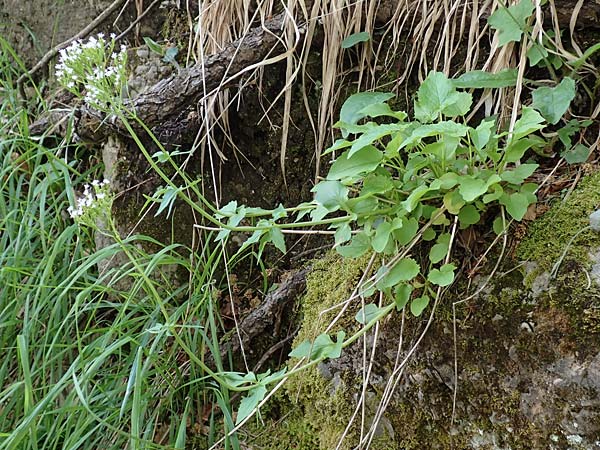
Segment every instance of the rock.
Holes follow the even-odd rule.
[[[575,240],[561,267],[560,275],[551,281],[548,270],[565,249],[553,240],[548,248],[547,231],[566,221],[583,219],[600,201],[600,173],[585,180],[569,201],[550,210],[533,229],[534,233],[525,242],[524,248],[535,249],[536,239],[543,247],[532,252],[541,257],[528,260],[526,252],[516,253],[525,262],[523,273],[514,270],[489,286],[471,305],[461,305],[454,324],[451,304],[462,296],[460,287],[455,298],[449,292],[440,306],[433,324],[407,366],[400,371],[394,369],[396,361],[401,361],[422,330],[423,320],[406,314],[404,322],[396,314],[381,323],[377,341],[369,334],[364,345],[362,339],[345,349],[341,357],[321,363],[320,372],[336,378],[335,399],[331,390],[331,378],[325,379],[316,370],[293,382],[289,393],[299,400],[307,425],[328,438],[321,441],[321,449],[336,448],[362,393],[366,353],[370,362],[372,348],[376,348],[371,376],[366,387],[368,402],[364,409],[367,423],[377,423],[376,417],[389,419],[384,428],[393,430],[377,441],[380,431],[374,429],[372,449],[503,449],[520,450],[538,448],[588,450],[600,447],[600,289],[596,283],[589,285],[586,271],[592,273],[600,258],[588,248],[597,241]],[[328,259],[310,282],[305,304],[305,319],[302,336],[320,334],[319,323],[328,323],[329,317],[318,312],[344,301],[352,291],[361,270],[339,267],[347,263]],[[356,448],[360,436],[369,433],[369,427],[361,431],[359,419],[352,426],[340,449]],[[338,326],[350,333],[356,332],[356,322],[352,320],[360,306],[351,304]],[[571,234],[562,229],[560,243],[567,243],[581,227],[577,221]],[[457,342],[447,330],[457,328]],[[403,351],[397,356],[398,342],[402,337]],[[506,267],[514,268],[519,262],[507,260]],[[384,415],[377,412],[385,399],[386,407]],[[309,396],[304,385],[314,387]],[[591,253],[590,261],[580,257]]]

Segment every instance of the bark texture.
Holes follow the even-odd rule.
[[[180,70],[177,74],[162,80],[128,103],[127,108],[135,112],[137,117],[158,134],[166,133],[171,139],[170,144],[177,144],[176,139],[189,134],[188,128],[197,128],[197,118],[189,114],[190,108],[195,106],[205,96],[236,84],[245,71],[264,60],[286,50],[281,45],[281,36],[287,14],[281,13],[261,25],[253,29],[245,36],[227,46],[221,52],[207,57],[202,63]],[[104,133],[102,117],[94,112],[82,107],[79,111],[80,120],[77,130],[80,136],[94,140],[102,139],[111,132],[124,130],[122,124],[117,123]],[[600,28],[600,1],[585,1],[580,9],[575,24],[575,28]],[[572,14],[577,3],[575,0],[564,0],[557,4],[558,17],[561,27],[568,28],[572,19]],[[384,1],[378,10],[378,22],[383,23],[393,16],[396,2]],[[56,113],[34,124],[33,129],[35,133],[41,133],[50,125],[59,121],[65,113]],[[300,28],[302,37],[305,30]]]

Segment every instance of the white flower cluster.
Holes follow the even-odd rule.
[[[89,106],[106,111],[114,101],[120,99],[126,80],[126,65],[127,55],[125,46],[121,44],[119,52],[115,51],[115,35],[111,34],[108,40],[102,33],[91,37],[85,42],[81,40],[76,40],[68,47],[60,51],[59,61],[56,67],[56,75],[58,82],[75,95],[82,96],[82,90],[85,90],[84,100]]]
[[[80,218],[90,210],[97,207],[102,201],[107,198],[107,194],[109,181],[105,179],[102,181],[96,180],[92,181],[91,186],[85,183],[83,195],[77,199],[76,207],[68,206],[67,211],[72,219]]]

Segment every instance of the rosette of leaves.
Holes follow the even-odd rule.
[[[502,87],[514,83],[514,70],[494,75],[481,72],[471,72],[456,80],[449,79],[442,73],[432,71],[416,93],[413,120],[405,112],[393,110],[387,102],[394,96],[383,93],[359,93],[350,97],[342,107],[340,120],[336,125],[343,135],[325,154],[341,153],[334,160],[325,179],[313,188],[316,206],[310,213],[312,220],[318,221],[330,215],[348,217],[347,221],[334,223],[336,250],[345,257],[358,257],[371,250],[384,255],[397,255],[414,240],[434,241],[429,254],[428,270],[423,277],[426,285],[446,286],[453,282],[455,266],[444,263],[450,246],[449,225],[457,218],[461,228],[466,228],[479,222],[484,212],[492,205],[500,205],[513,219],[520,221],[536,198],[537,185],[526,181],[539,165],[522,161],[527,150],[541,148],[546,141],[534,134],[546,125],[545,119],[535,109],[524,107],[511,133],[501,129],[495,117],[486,118],[476,126],[469,126],[464,118],[470,112],[473,100],[472,94],[457,87]],[[422,273],[421,264],[406,256],[391,267],[382,267],[375,287],[380,290],[394,292],[400,303],[407,301],[406,292],[398,290],[414,281]],[[413,311],[420,313],[427,302],[421,297]],[[494,225],[497,232],[502,232],[502,220],[497,220]]]

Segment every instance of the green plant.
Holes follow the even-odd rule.
[[[223,255],[220,247],[207,245],[193,252],[176,244],[166,245],[142,235],[120,238],[112,222],[111,207],[113,196],[105,182],[89,182],[100,177],[103,168],[87,149],[72,143],[69,134],[63,141],[31,138],[28,113],[38,107],[39,97],[26,106],[19,102],[15,82],[25,67],[8,45],[0,38],[0,225],[0,377],[0,449],[121,449],[125,448],[184,449],[190,424],[203,422],[202,411],[207,403],[215,406],[208,414],[210,444],[233,428],[231,392],[197,364],[210,356],[216,373],[229,371],[227,361],[222,359],[218,339],[223,334],[215,286],[220,281],[217,271]],[[115,107],[120,91],[108,83],[100,98],[107,100],[87,106]],[[109,232],[115,243],[97,250],[94,234]],[[165,274],[177,269],[189,275],[180,284]],[[119,264],[100,272],[98,265],[119,257]],[[226,440],[229,448],[241,448],[234,435]],[[84,85],[78,93],[85,97]]]
[[[269,242],[285,252],[284,233],[292,228],[321,225],[327,226],[334,233],[335,248],[343,257],[356,258],[370,251],[381,254],[385,263],[358,290],[365,300],[378,291],[388,300],[381,304],[368,303],[357,313],[356,320],[363,328],[348,338],[341,331],[335,340],[326,334],[301,344],[289,355],[305,362],[290,372],[263,377],[252,375],[254,385],[244,400],[237,419],[239,424],[261,404],[267,392],[266,386],[328,358],[335,358],[386,315],[408,305],[412,314],[418,316],[427,309],[432,299],[437,301],[443,289],[453,283],[456,269],[450,254],[456,230],[477,224],[491,213],[495,214],[494,229],[501,234],[507,226],[503,210],[516,221],[523,218],[529,206],[535,202],[537,185],[527,181],[539,165],[524,160],[527,150],[543,148],[545,140],[535,134],[547,125],[540,112],[525,106],[511,131],[507,130],[495,117],[484,118],[477,127],[467,125],[465,118],[472,106],[472,94],[456,88],[505,86],[513,82],[512,73],[490,74],[483,72],[468,73],[456,80],[448,79],[443,73],[431,72],[416,93],[413,121],[405,112],[392,110],[387,102],[393,95],[382,93],[359,93],[349,97],[342,107],[338,127],[343,135],[324,153],[329,156],[342,151],[333,161],[326,177],[313,188],[314,201],[291,208],[279,207],[271,212],[229,203],[215,215],[224,225],[216,240],[224,240],[244,221],[255,221],[241,228],[253,233],[242,247],[257,243],[261,250]],[[418,259],[412,251],[419,242],[429,246],[428,258]],[[283,218],[295,217],[295,222],[281,223]],[[240,375],[240,381],[250,381]]]
[[[125,46],[121,45],[119,53],[115,51],[115,35],[111,35],[108,41],[104,35],[102,33],[91,37],[85,42],[79,40],[75,41],[68,47],[60,51],[60,55],[55,74],[58,82],[70,92],[82,98],[88,106],[103,111],[117,107],[121,104],[126,80],[126,68],[127,54]]]
[[[494,229],[498,234],[506,231],[506,215],[520,221],[536,199],[537,184],[526,181],[539,165],[524,158],[528,150],[540,151],[547,143],[535,133],[559,122],[575,95],[575,80],[566,76],[556,87],[543,87],[534,92],[531,107],[523,107],[519,116],[510,126],[495,117],[487,117],[474,128],[465,118],[471,111],[474,96],[463,89],[482,88],[489,89],[513,86],[520,81],[517,70],[506,70],[495,74],[475,70],[453,80],[438,72],[431,72],[417,91],[412,121],[406,112],[392,110],[386,102],[394,96],[386,93],[357,93],[345,102],[337,126],[343,135],[324,154],[335,157],[326,178],[314,187],[314,200],[291,208],[280,206],[273,210],[240,206],[234,201],[217,211],[203,196],[147,127],[118,101],[88,102],[92,106],[114,115],[123,123],[154,170],[166,184],[151,200],[159,203],[159,211],[170,209],[176,197],[182,199],[219,230],[216,241],[224,241],[234,232],[250,232],[251,236],[241,247],[238,256],[253,244],[259,244],[258,257],[269,242],[285,253],[285,233],[304,227],[327,226],[333,235],[337,251],[344,257],[358,257],[369,251],[381,254],[384,264],[358,290],[365,300],[378,291],[386,301],[379,304],[367,303],[355,317],[363,327],[348,338],[342,331],[333,340],[327,333],[301,344],[290,354],[302,362],[290,371],[283,370],[276,373],[246,374],[211,370],[200,360],[190,358],[224,390],[246,392],[238,411],[236,425],[240,425],[267,399],[268,387],[325,359],[339,357],[342,349],[352,344],[389,313],[407,306],[413,315],[420,316],[454,280],[456,267],[452,262],[451,252],[456,231],[480,223],[481,219],[495,213]],[[520,40],[528,31],[527,21],[533,11],[530,0],[524,0],[517,5],[502,9],[490,19],[490,24],[499,30],[501,45]],[[134,120],[153,140],[160,151],[150,156],[131,124]],[[565,145],[584,124],[578,122],[559,135]],[[170,164],[184,184],[178,186],[158,165]],[[413,248],[423,242],[429,252],[426,258],[417,258]],[[106,84],[104,94],[120,98],[120,87]],[[347,42],[347,46],[366,40],[362,34]],[[572,161],[583,160],[582,152],[579,148]]]

